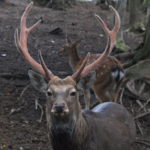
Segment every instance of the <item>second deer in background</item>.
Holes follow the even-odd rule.
[[[92,90],[93,89],[96,96],[99,100],[101,103],[110,101],[115,102],[117,101],[118,93],[124,77],[124,71],[122,66],[120,62],[116,58],[112,56],[108,56],[108,57],[103,63],[96,71],[96,77],[94,82],[92,86]],[[79,69],[86,57],[84,57],[80,59],[78,52],[78,48],[77,47],[81,40],[78,40],[74,42],[70,42],[72,41],[67,37],[67,42],[59,52],[58,50],[58,55],[61,56],[67,56],[69,59],[69,63],[73,71],[74,72],[75,72]],[[86,109],[90,109],[90,89],[88,89],[83,91],[85,101]],[[113,48],[114,43],[115,39],[115,35],[114,37],[113,34],[117,34],[114,30],[110,31],[108,29],[104,29],[107,35],[110,35],[110,39],[111,41],[109,46]],[[92,54],[94,55],[90,55],[89,62],[90,64],[96,60],[102,54]]]

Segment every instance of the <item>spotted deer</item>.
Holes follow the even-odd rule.
[[[93,83],[92,88],[96,96],[99,100],[101,103],[110,101],[115,102],[117,101],[118,93],[124,77],[124,71],[122,66],[119,60],[112,56],[108,56],[106,60],[96,69],[96,77]],[[81,40],[82,39],[72,42],[67,36],[67,42],[63,47],[62,49],[58,51],[58,55],[61,56],[67,56],[69,59],[69,63],[71,67],[73,72],[75,72],[78,70],[85,59],[87,57],[84,57],[80,59],[78,52],[78,48],[77,47]],[[87,89],[83,91],[84,95],[86,109],[89,109],[90,107],[90,89]],[[94,55],[90,55],[89,62],[90,63],[94,62],[95,60],[101,56],[101,54],[92,54]]]
[[[27,43],[27,37],[30,32],[41,22],[39,21],[34,25],[30,28],[26,28],[26,18],[29,11],[33,3],[30,3],[26,9],[22,17],[21,22],[21,29],[20,40],[18,36],[18,31],[16,28],[15,35],[15,42],[18,49],[24,58],[29,64],[36,72],[30,70],[28,73],[32,84],[36,89],[41,91],[45,93],[47,98],[46,111],[46,115],[48,131],[49,136],[52,146],[54,150],[120,150],[131,150],[132,144],[134,142],[135,134],[135,125],[133,120],[129,113],[123,106],[116,103],[110,102],[103,103],[98,105],[91,110],[82,110],[78,99],[79,93],[79,89],[84,89],[89,88],[92,84],[95,78],[95,74],[94,70],[105,60],[111,51],[113,45],[109,46],[109,42],[112,41],[112,37],[108,33],[108,43],[106,48],[103,54],[94,62],[87,66],[88,61],[90,56],[89,53],[78,70],[71,76],[69,76],[64,79],[59,78],[58,76],[54,76],[52,72],[48,69],[44,62],[40,50],[39,53],[40,64],[33,59],[28,52]],[[115,35],[118,30],[120,23],[118,14],[114,8],[110,6],[110,8],[116,15],[116,25],[113,31]],[[105,30],[107,30],[104,23],[101,23]],[[102,21],[97,15],[96,14],[96,18],[98,18]]]

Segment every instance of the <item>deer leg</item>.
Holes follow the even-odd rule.
[[[111,101],[110,97],[110,93],[104,90],[105,91],[99,91],[101,92],[97,93],[96,94],[101,104],[102,103]]]
[[[117,102],[118,94],[120,90],[121,84],[122,86],[123,79],[119,81],[116,88],[115,92],[112,97],[112,101],[115,102]]]
[[[110,97],[111,96],[108,90],[107,92],[106,89],[102,89],[98,86],[94,86],[92,87],[93,89],[96,97],[100,102],[100,103],[112,101],[110,99]]]
[[[85,89],[84,93],[85,107],[86,109],[90,109],[90,89],[86,90]]]

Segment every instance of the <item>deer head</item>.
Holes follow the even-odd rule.
[[[68,37],[67,35],[66,40],[67,42],[65,45],[64,44],[62,49],[58,51],[58,55],[61,56],[69,56],[70,52],[71,54],[73,50],[77,51],[78,54],[78,50],[76,49],[79,44],[80,43],[82,39],[80,39],[74,42],[71,42],[71,41]]]

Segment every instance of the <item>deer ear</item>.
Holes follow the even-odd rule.
[[[75,42],[76,46],[78,46],[82,40],[83,39],[80,39]]]
[[[85,76],[81,78],[77,84],[77,89],[82,91],[85,90],[89,89],[93,83],[95,78],[96,74],[95,72],[92,72],[90,73]]]
[[[70,48],[72,47],[72,43],[68,36],[66,36],[66,40]]]
[[[47,88],[47,83],[43,77],[37,73],[31,70],[29,70],[28,73],[30,79],[33,86],[38,90],[42,92],[45,92]]]

